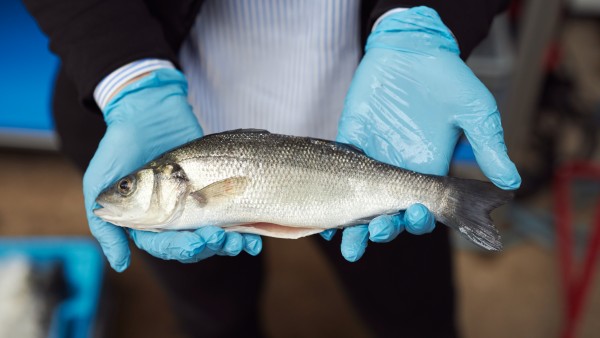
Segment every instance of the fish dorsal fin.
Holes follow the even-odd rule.
[[[265,134],[269,134],[271,133],[267,130],[251,128],[245,128],[247,129],[242,128],[240,129],[236,129],[222,132],[216,134],[239,134],[254,133]]]
[[[249,179],[247,177],[240,176],[236,177],[232,177],[212,183],[199,190],[194,191],[190,194],[200,205],[204,206],[209,203],[241,195],[246,189],[249,183]]]
[[[344,148],[353,152],[360,153],[358,154],[366,155],[364,151],[356,146],[347,143],[335,142],[340,148]]]

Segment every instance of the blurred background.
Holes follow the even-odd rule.
[[[494,215],[504,238],[505,250],[497,254],[484,253],[457,237],[453,239],[459,327],[465,338],[538,337],[600,337],[600,280],[597,260],[600,249],[600,154],[598,128],[600,124],[600,0],[530,0],[513,2],[507,14],[497,18],[490,34],[467,62],[496,97],[500,105],[508,148],[523,177],[523,186],[514,202]],[[18,0],[5,0],[0,3],[0,189],[0,337],[185,337],[168,307],[167,298],[140,257],[141,253],[134,249],[131,267],[121,275],[108,269],[94,241],[89,236],[83,206],[81,174],[57,152],[58,146],[50,110],[52,84],[59,61],[48,52],[46,40]],[[337,280],[310,240],[291,241],[266,239],[268,275],[262,302],[262,321],[271,337],[368,337],[372,335],[341,290]],[[452,175],[482,178],[467,142],[462,142],[456,151]]]

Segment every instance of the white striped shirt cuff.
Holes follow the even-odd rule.
[[[122,85],[139,75],[161,68],[168,68],[175,69],[174,65],[169,60],[155,59],[144,59],[132,62],[121,67],[111,73],[102,80],[96,87],[93,94],[95,100],[102,111],[108,103],[109,98],[111,98]]]
[[[395,8],[390,10],[389,10],[383,14],[377,19],[373,25],[372,30],[373,31],[374,31],[376,26],[386,17],[390,15],[408,10],[408,8]]]

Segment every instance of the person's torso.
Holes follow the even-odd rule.
[[[231,0],[208,0],[204,5],[188,38],[181,49],[180,56],[183,69],[188,78],[191,102],[205,131],[209,133],[240,128],[257,128],[279,133],[334,139],[345,95],[361,55],[358,18],[359,0],[300,1],[288,0],[259,0],[253,1]]]

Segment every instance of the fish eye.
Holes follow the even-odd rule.
[[[133,178],[128,176],[120,180],[117,184],[117,189],[119,193],[123,196],[127,196],[131,194],[134,190],[134,182]]]

